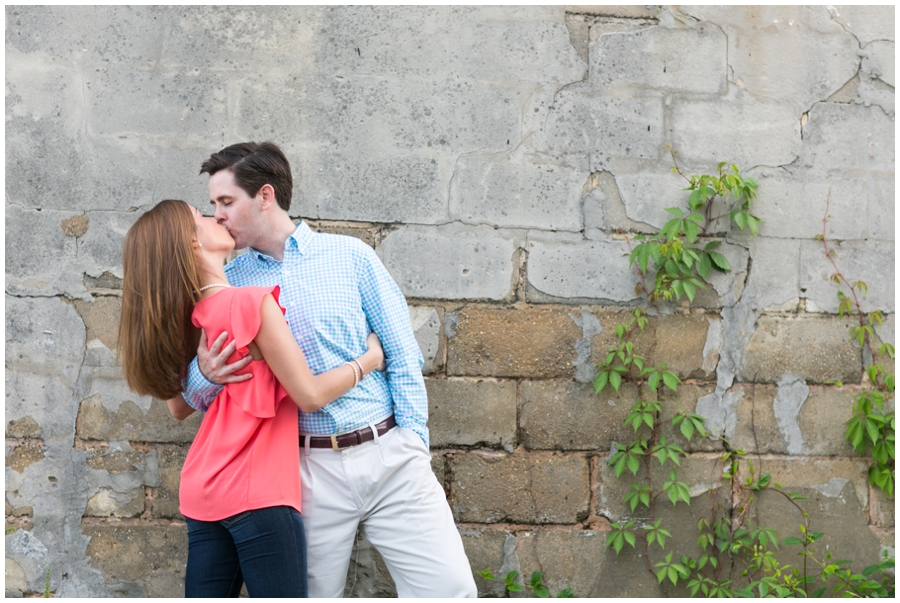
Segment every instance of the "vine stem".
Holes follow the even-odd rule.
[[[830,205],[831,191],[829,187],[826,203],[825,213],[822,220],[823,225],[822,234],[822,241],[826,257],[833,267],[835,271],[834,275],[850,290],[859,319],[859,323],[861,327],[867,326],[867,321],[863,312],[855,289],[839,269],[833,257],[834,250],[828,247],[827,230],[828,210]],[[870,338],[868,333],[864,332],[864,339],[867,349],[874,360],[875,355]]]

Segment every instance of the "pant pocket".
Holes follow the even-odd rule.
[[[245,518],[250,516],[251,511],[247,511],[222,520],[220,522],[224,527],[229,527],[234,525]]]

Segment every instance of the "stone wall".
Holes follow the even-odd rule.
[[[630,383],[596,397],[589,383],[619,319],[640,301],[626,256],[629,236],[662,226],[665,208],[686,203],[681,181],[670,173],[669,143],[687,172],[711,171],[718,161],[733,161],[760,183],[756,213],[765,221],[756,239],[741,231],[716,232],[734,271],[716,277],[694,304],[664,307],[642,349],[685,380],[676,394],[661,390],[667,408],[695,410],[786,488],[807,494],[810,514],[836,556],[871,563],[894,540],[894,502],[868,486],[865,463],[841,438],[854,393],[868,386],[859,349],[851,344],[818,235],[831,191],[829,234],[847,276],[869,283],[863,306],[886,313],[879,338],[894,342],[894,7],[330,7],[6,7],[6,594],[51,592],[64,596],[181,596],[187,537],[177,506],[178,474],[200,417],[178,424],[158,401],[125,390],[115,359],[123,235],[139,214],[163,198],[182,198],[205,209],[206,178],[197,176],[200,161],[226,144],[249,139],[278,141],[295,167],[295,212],[320,231],[356,235],[374,247],[410,301],[410,317],[426,360],[434,472],[444,484],[473,568],[542,570],[552,591],[568,585],[580,596],[650,596],[662,594],[641,558],[630,550],[617,557],[604,547],[610,524],[634,515],[621,501],[629,482],[616,480],[606,462],[613,444],[632,437],[622,422],[638,393]],[[730,488],[714,489],[720,443],[694,440],[681,472],[694,487],[692,505],[663,509],[685,542],[693,542],[692,525],[712,500],[732,512]],[[386,568],[368,543],[360,540],[348,580],[348,595],[393,594]],[[762,496],[759,520],[790,534],[799,520],[782,502]],[[500,595],[497,585],[477,579],[482,595]]]

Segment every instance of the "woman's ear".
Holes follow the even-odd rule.
[[[196,236],[193,236],[191,246],[192,244],[192,249],[197,250],[202,247],[202,245],[199,241]]]

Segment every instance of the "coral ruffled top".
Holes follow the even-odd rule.
[[[254,360],[242,373],[250,372],[254,377],[244,382],[225,385],[209,407],[183,465],[180,488],[180,511],[185,517],[203,521],[218,521],[248,510],[276,506],[288,506],[301,511],[298,436],[298,410],[264,360]],[[210,346],[223,331],[228,331],[227,344],[236,339],[236,350],[228,362],[234,362],[249,353],[248,344],[255,339],[261,324],[261,304],[265,295],[272,294],[277,302],[279,297],[279,287],[234,287],[225,289],[197,303],[193,312],[193,325],[205,330]]]

